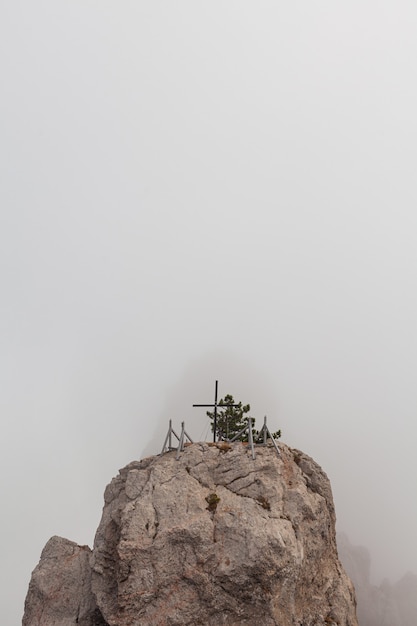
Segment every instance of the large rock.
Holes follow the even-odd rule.
[[[103,614],[110,626],[205,625],[326,625],[356,626],[354,591],[338,560],[335,539],[333,503],[329,481],[318,465],[307,456],[281,445],[281,457],[271,448],[257,448],[256,460],[252,459],[245,445],[238,443],[232,446],[197,444],[187,447],[178,461],[174,452],[131,464],[121,471],[106,490],[103,515],[95,540],[93,559],[93,590]]]
[[[324,472],[311,458],[282,444],[280,458],[273,447],[257,448],[255,461],[244,444],[199,444],[188,445],[177,461],[175,451],[133,463],[122,469],[106,490],[102,520],[97,531],[91,561],[91,589],[102,619],[110,626],[341,626],[357,626],[354,590],[338,559],[335,538],[335,517],[330,484]],[[56,619],[53,626],[65,626],[76,623]],[[38,625],[25,615],[25,626]],[[26,609],[30,616],[30,596],[29,592]]]
[[[42,552],[40,562],[33,572],[25,604],[25,612],[23,620],[23,626],[72,626],[76,623],[80,626],[106,626],[98,608],[91,590],[91,569],[89,560],[91,551],[87,546],[81,546],[62,538],[54,536],[48,542]]]

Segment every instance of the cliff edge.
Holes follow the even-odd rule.
[[[96,534],[93,551],[63,539],[54,538],[49,541],[32,576],[26,601],[23,626],[178,626],[357,626],[354,590],[338,559],[335,535],[335,513],[329,480],[319,466],[307,455],[280,444],[280,457],[273,447],[257,447],[255,460],[243,443],[195,443],[187,446],[177,461],[175,451],[131,463],[121,470],[106,489],[102,519]]]

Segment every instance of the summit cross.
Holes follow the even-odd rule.
[[[216,442],[217,426],[217,410],[218,406],[225,407],[239,407],[239,404],[232,404],[226,403],[218,404],[218,382],[216,379],[215,384],[215,399],[214,404],[193,404],[193,407],[197,407],[214,408],[214,425],[213,442]]]

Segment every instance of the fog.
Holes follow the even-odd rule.
[[[19,625],[29,578],[45,543],[54,533],[91,546],[100,517],[104,487],[127,462],[161,450],[170,417],[177,429],[183,419],[193,439],[208,437],[205,412],[191,404],[213,401],[216,378],[221,396],[229,393],[251,406],[251,415],[282,431],[282,441],[315,457],[331,479],[339,528],[371,551],[374,582],[416,570],[417,500],[415,496],[416,374],[417,363],[416,134],[416,8],[413,2],[249,2],[245,0],[205,3],[193,0],[30,2],[15,0],[0,7],[1,130],[0,241],[1,315],[1,579],[3,624]]]

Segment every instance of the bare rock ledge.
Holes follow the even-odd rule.
[[[106,489],[102,519],[96,534],[93,551],[59,538],[52,538],[43,551],[39,564],[33,572],[25,605],[24,626],[203,626],[357,626],[355,592],[338,559],[335,536],[335,513],[329,480],[320,467],[307,455],[280,444],[280,458],[273,447],[258,447],[254,461],[246,445],[197,443],[187,446],[177,461],[175,451],[131,463],[119,472]]]

